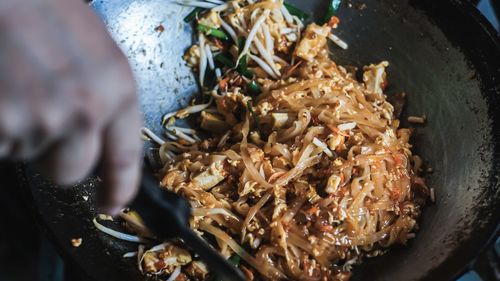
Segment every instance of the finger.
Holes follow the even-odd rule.
[[[69,108],[75,108],[64,98],[54,98],[48,99],[41,95],[35,95],[30,100],[31,110],[34,120],[33,128],[30,133],[25,135],[26,142],[29,142],[29,146],[30,150],[24,155],[24,159],[37,157],[45,150],[51,146],[54,142],[65,137],[70,129],[70,126],[74,124],[78,118],[74,117],[74,112]],[[64,97],[81,91],[78,84],[72,79],[67,78],[60,80],[55,91],[55,95]],[[83,130],[88,128],[80,128]]]
[[[29,131],[31,125],[29,114],[25,107],[25,104],[15,101],[7,103],[0,102],[0,158],[9,157],[16,158],[18,150],[16,149],[19,140]]]
[[[106,130],[104,137],[104,144],[101,176],[103,180],[103,185],[98,194],[98,202],[102,210],[107,213],[113,215],[117,214],[135,195],[138,188],[140,173],[140,165],[142,154],[142,143],[139,135],[141,123],[140,115],[134,100],[124,111],[119,113]]]
[[[40,115],[40,100],[43,100],[45,104],[54,104],[46,98],[42,98],[43,94],[47,92],[47,87],[40,78],[39,69],[39,65],[33,62],[32,54],[26,51],[25,45],[21,44],[19,38],[3,40],[7,38],[0,38],[2,51],[0,60],[4,60],[5,64],[9,66],[8,71],[2,72],[0,80],[0,87],[3,91],[0,95],[0,157],[8,157],[18,160],[25,160],[33,158],[41,149],[40,145],[46,137],[42,128],[38,125],[42,117],[48,114],[53,114],[55,110],[43,110]],[[59,120],[65,120],[59,116],[55,118]],[[36,49],[39,49],[38,44]]]
[[[99,157],[101,149],[100,138],[100,133],[97,129],[77,132],[68,136],[61,141],[55,143],[37,163],[37,166],[49,177],[55,181],[59,185],[67,186],[75,183],[80,180],[84,179],[94,168]]]
[[[32,68],[36,69],[45,68],[48,70],[45,74],[51,76],[46,78],[54,79],[60,76],[68,75],[74,71],[74,61],[75,59],[67,42],[67,32],[65,32],[65,24],[57,20],[57,15],[52,11],[37,5],[29,4],[25,5],[21,5],[13,14],[3,17],[8,30],[11,30],[16,33],[10,37],[14,39],[12,44],[17,45],[19,52],[23,52],[25,57],[29,57]],[[35,41],[36,43],[36,48],[32,48]]]
[[[112,62],[123,56],[120,50],[116,45],[115,41],[110,36],[104,24],[92,9],[82,1],[59,1],[56,3],[49,3],[51,9],[56,13],[61,23],[64,23],[64,27],[68,32],[67,44],[73,44],[74,48],[79,48],[87,53],[88,57],[81,59],[91,60],[96,62],[105,63]]]
[[[64,98],[57,99],[53,98],[49,99],[45,98],[43,94],[39,93],[40,89],[35,89],[29,99],[18,103],[27,107],[27,110],[21,110],[19,106],[11,106],[19,115],[17,119],[21,118],[23,125],[17,125],[17,131],[11,132],[10,149],[9,155],[14,159],[23,160],[34,159],[57,140],[68,134],[69,125],[76,122],[75,117],[71,117],[74,112],[69,111],[73,106]],[[72,93],[82,92],[79,86],[74,80],[66,78],[60,80],[55,91],[55,95],[64,97]],[[24,91],[31,91],[27,87]]]
[[[31,122],[30,122],[32,118],[29,106],[27,103],[22,100],[22,98],[15,96],[4,96],[0,98],[0,138],[12,138],[22,136],[31,126]]]

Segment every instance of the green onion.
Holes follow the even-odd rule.
[[[198,15],[200,13],[204,11],[206,9],[199,7],[197,7],[192,11],[184,18],[184,22],[188,23],[195,19]]]
[[[247,55],[243,55],[240,59],[238,65],[236,69],[238,73],[250,79],[252,79],[254,75],[254,72],[248,69],[248,57]],[[240,53],[241,51],[242,49],[243,51],[243,46],[245,45],[246,39],[241,37],[239,38],[238,39],[238,48]]]
[[[246,72],[248,68],[248,57],[249,56],[246,55],[242,56],[237,67],[237,69],[238,73],[242,74]]]
[[[309,18],[309,14],[300,9],[292,4],[286,1],[285,0],[284,5],[286,8],[290,13],[291,14],[296,16],[303,21],[308,19]]]
[[[233,254],[227,261],[231,264],[237,267],[238,267],[241,261],[241,257],[239,255],[235,254]]]
[[[253,109],[253,105],[252,101],[248,101],[247,103],[247,107],[250,113],[250,114],[254,120],[258,129],[260,126],[259,120],[257,115],[256,114]]]
[[[253,79],[248,85],[248,90],[250,94],[250,95],[255,96],[259,95],[262,92],[260,87]]]
[[[242,37],[241,37],[239,38],[238,39],[237,45],[238,47],[238,51],[240,55],[241,53],[241,52],[243,49],[246,42],[246,38]]]
[[[340,6],[341,2],[341,0],[330,0],[330,1],[327,12],[322,22],[320,23],[324,24],[328,22],[333,16],[335,16]]]
[[[238,73],[246,77],[247,78],[252,79],[254,75],[254,72],[248,69],[248,57],[249,56],[245,55],[243,56],[242,56],[238,65],[236,69]]]
[[[230,68],[234,68],[235,66],[235,62],[233,62],[231,58],[230,58],[226,55],[222,53],[220,53],[214,57],[215,60],[226,66]]]
[[[220,39],[227,40],[229,39],[228,35],[221,30],[219,29],[208,26],[202,24],[198,24],[197,26],[197,30],[206,34]]]
[[[247,78],[249,79],[253,79],[255,74],[252,70],[248,69],[247,69],[240,74]]]

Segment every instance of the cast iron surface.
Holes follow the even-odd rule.
[[[384,60],[390,61],[388,95],[403,91],[409,93],[405,115],[428,115],[428,125],[417,127],[414,139],[415,149],[435,171],[428,178],[429,185],[436,189],[437,204],[428,206],[423,212],[417,237],[406,246],[392,249],[387,255],[369,260],[356,269],[354,280],[450,280],[462,271],[488,241],[497,228],[500,215],[500,193],[499,189],[500,163],[500,120],[496,113],[500,108],[500,47],[492,29],[473,7],[465,1],[451,0],[444,1],[367,0],[344,2],[339,13],[341,21],[339,36],[351,44],[346,51],[332,47],[333,56],[339,64],[359,66]],[[196,90],[195,79],[180,57],[192,41],[191,28],[182,22],[182,17],[190,11],[164,0],[98,0],[91,3],[130,59],[138,80],[141,103],[147,126],[160,133],[161,115],[186,105]],[[120,258],[124,252],[135,249],[136,245],[121,242],[97,232],[92,226],[94,191],[99,185],[97,180],[91,179],[69,190],[59,190],[26,167],[26,182],[31,191],[34,208],[42,225],[67,259],[83,270],[81,275],[101,280],[143,280],[136,269],[134,261]],[[291,1],[319,15],[326,1]],[[76,248],[71,247],[70,238],[83,237],[83,246]],[[154,29],[161,24],[166,29],[162,34]]]

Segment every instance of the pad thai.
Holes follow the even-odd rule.
[[[386,69],[390,64],[385,61],[363,67],[362,81],[357,81],[355,71],[338,65],[330,59],[329,42],[339,51],[349,46],[335,34],[340,21],[334,14],[339,1],[333,1],[323,22],[304,25],[308,15],[291,4],[277,0],[234,0],[226,2],[218,0],[187,0],[178,4],[196,7],[184,20],[195,24],[196,42],[183,57],[196,74],[202,93],[189,107],[164,115],[165,135],[156,135],[145,127],[142,133],[158,145],[162,168],[158,173],[162,187],[189,198],[193,211],[190,226],[231,262],[240,268],[249,280],[349,280],[352,266],[367,258],[384,254],[391,245],[403,244],[414,237],[421,208],[434,194],[420,175],[423,160],[412,154],[410,142],[411,129],[401,128],[397,112],[384,93],[388,81]],[[154,239],[133,210],[125,210],[121,215],[130,234],[114,231],[93,220],[98,228],[118,238],[139,243],[139,251],[123,255],[130,258],[136,257],[139,268],[144,274],[155,275],[164,280],[219,280],[179,241],[170,241],[151,247]],[[193,115],[200,126],[196,129],[181,127],[176,121]]]

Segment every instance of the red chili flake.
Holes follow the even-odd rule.
[[[309,215],[314,215],[318,210],[319,212],[319,209],[317,205],[313,205],[311,208],[306,211]]]
[[[252,270],[242,265],[241,264],[240,268],[243,272],[244,273],[247,280],[247,281],[251,281],[254,280],[254,275]]]
[[[223,90],[227,90],[229,79],[229,77],[227,77],[223,79],[219,82],[219,87]]]
[[[334,16],[332,16],[329,21],[328,24],[331,27],[336,27],[336,24],[337,26],[340,22],[340,19],[338,17]]]
[[[400,189],[396,188],[393,188],[395,189],[390,190],[391,194],[391,199],[395,201],[400,199],[401,193]]]
[[[399,154],[395,154],[394,153],[393,158],[397,166],[401,166],[403,162],[403,160],[402,160],[400,155]]]
[[[320,124],[320,120],[319,120],[318,116],[312,116],[311,119],[311,123],[315,125],[316,125]]]
[[[161,24],[158,26],[154,28],[156,29],[153,29],[157,32],[158,32],[162,33],[165,29],[163,25]]]
[[[331,232],[333,230],[333,226],[331,225],[322,225],[320,228],[321,231],[324,232]]]
[[[163,270],[166,265],[164,261],[162,260],[157,261],[154,265],[155,269],[158,271]]]

